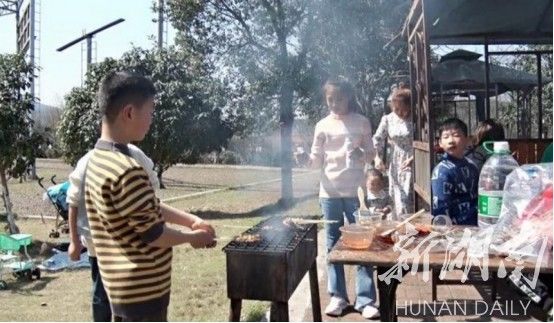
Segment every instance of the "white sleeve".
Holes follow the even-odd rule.
[[[148,175],[152,187],[156,190],[160,187],[158,179],[157,174],[154,170],[154,164],[152,160],[139,148],[135,145],[129,144],[128,146],[132,156],[146,171]]]
[[[66,202],[73,207],[79,207],[79,202],[83,199],[84,189],[83,191],[86,172],[86,168],[92,152],[92,150],[86,154],[78,161],[76,166],[74,170],[70,174],[68,178],[70,185],[67,192]]]

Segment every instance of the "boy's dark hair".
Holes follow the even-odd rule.
[[[379,169],[372,168],[370,169],[368,169],[366,173],[366,178],[374,177],[378,177],[380,180],[384,182],[384,177],[383,173],[378,170]]]
[[[462,131],[462,132],[467,138],[468,134],[468,130],[467,126],[464,122],[457,118],[449,118],[442,123],[439,128],[439,136],[442,136],[442,133],[447,130],[457,130]]]
[[[113,122],[123,107],[129,104],[134,104],[140,107],[147,100],[155,96],[156,92],[153,82],[141,75],[123,71],[111,71],[101,80],[97,95],[97,99],[100,115],[106,117],[109,122]]]

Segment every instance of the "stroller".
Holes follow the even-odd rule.
[[[56,175],[55,175],[50,178],[53,186],[46,188],[41,181],[45,178],[38,178],[38,184],[45,192],[42,199],[50,201],[57,211],[55,228],[50,231],[49,238],[58,238],[60,235],[60,230],[65,234],[69,233],[68,222],[68,205],[66,201],[67,193],[70,183],[67,181],[57,184],[54,179],[55,179]]]

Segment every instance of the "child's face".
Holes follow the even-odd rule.
[[[327,105],[332,112],[339,115],[344,115],[348,113],[348,99],[337,87],[333,86],[329,86],[325,92],[325,100]]]
[[[467,145],[467,137],[461,130],[455,129],[447,129],[442,132],[439,140],[439,144],[442,149],[449,154],[459,159],[463,158],[465,149]]]
[[[132,124],[132,128],[131,128],[133,140],[131,141],[142,141],[148,132],[153,119],[154,107],[154,98],[148,98],[142,106],[136,107],[134,106],[132,110],[132,116],[130,122]]]
[[[410,117],[411,113],[411,108],[407,105],[400,101],[393,101],[392,104],[392,110],[399,118],[403,119],[407,119]]]
[[[367,179],[366,184],[366,188],[373,192],[377,192],[381,191],[384,187],[384,184],[382,180],[377,176],[369,176]]]

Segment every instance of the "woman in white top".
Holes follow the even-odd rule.
[[[340,78],[331,78],[323,86],[324,100],[329,109],[329,115],[318,122],[315,128],[313,144],[311,150],[310,160],[312,167],[321,169],[320,178],[320,205],[325,219],[334,221],[325,225],[328,253],[340,238],[340,227],[345,223],[345,217],[350,224],[355,222],[354,212],[360,207],[356,189],[364,183],[364,170],[367,164],[373,160],[374,150],[371,138],[371,127],[368,119],[356,112],[358,104],[355,100],[354,89],[348,81]],[[358,266],[356,278],[356,299],[354,303],[355,310],[361,312],[363,317],[370,319],[378,316],[378,310],[375,306],[376,299],[373,278],[373,268],[369,266]],[[328,264],[328,291],[331,297],[325,311],[326,315],[339,316],[349,306],[343,265],[338,264]]]

